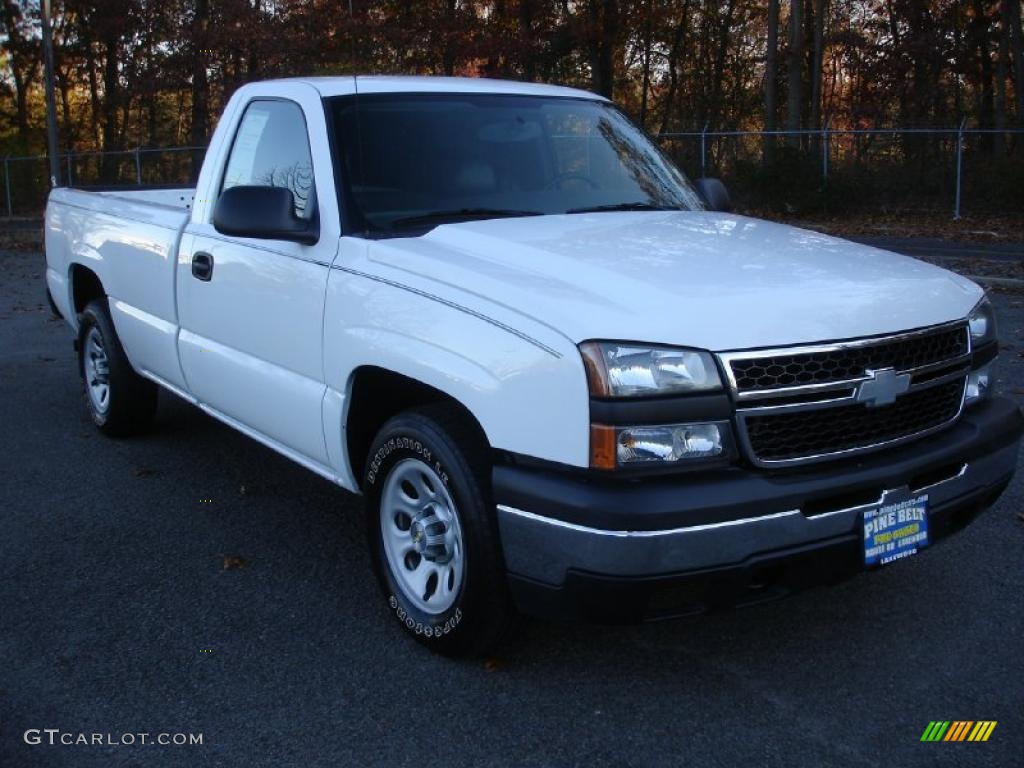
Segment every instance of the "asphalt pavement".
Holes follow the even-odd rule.
[[[145,438],[117,441],[101,437],[85,414],[68,331],[45,306],[40,255],[2,253],[0,259],[0,403],[4,450],[0,539],[0,768],[170,766],[654,766],[1017,766],[1024,756],[1024,474],[1018,476],[999,503],[961,534],[922,554],[832,588],[816,589],[773,604],[639,627],[612,628],[524,621],[493,660],[457,662],[434,657],[398,632],[370,573],[359,500],[168,395],[162,396],[157,429]],[[1005,344],[1000,387],[1024,393],[1024,298],[996,295]],[[49,744],[44,728],[121,740],[123,734],[201,734],[202,745],[73,745]],[[921,743],[929,720],[998,720],[986,743]],[[39,744],[26,744],[25,733],[38,730]]]

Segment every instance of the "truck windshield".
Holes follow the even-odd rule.
[[[338,97],[328,100],[335,136],[335,149],[345,209],[359,229],[382,236],[411,235],[444,223],[487,218],[625,210],[699,210],[703,205],[685,178],[622,113],[607,103],[583,99],[492,94],[430,93],[389,93]]]

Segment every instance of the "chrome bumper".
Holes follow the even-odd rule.
[[[874,504],[864,504],[807,516],[801,508],[722,522],[650,531],[606,530],[558,520],[499,503],[498,518],[507,569],[511,574],[553,586],[562,584],[570,570],[616,577],[643,577],[735,565],[760,554],[830,540],[857,532],[863,510]],[[929,485],[913,488],[906,486],[887,489],[875,503],[895,501],[926,492],[933,512],[997,487],[1011,476],[1017,464],[1018,444],[1014,442],[990,453],[964,462],[958,471]],[[749,500],[752,512],[757,509],[758,499]]]

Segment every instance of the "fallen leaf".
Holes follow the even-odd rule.
[[[489,658],[485,660],[483,665],[485,670],[492,672],[497,670],[505,666],[504,661],[494,658]]]
[[[143,467],[138,467],[133,470],[133,476],[140,478],[152,477],[158,474],[156,470],[151,468]]]
[[[248,566],[248,561],[243,557],[235,555],[223,555],[223,570],[235,570],[244,568]]]

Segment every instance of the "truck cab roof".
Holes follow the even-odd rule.
[[[314,87],[324,97],[340,96],[358,93],[424,93],[431,92],[446,93],[461,92],[582,98],[601,101],[608,101],[604,97],[584,90],[561,86],[494,79],[465,77],[367,75],[335,76],[287,78],[270,81],[261,81],[260,86],[268,83],[287,84],[303,84]]]

